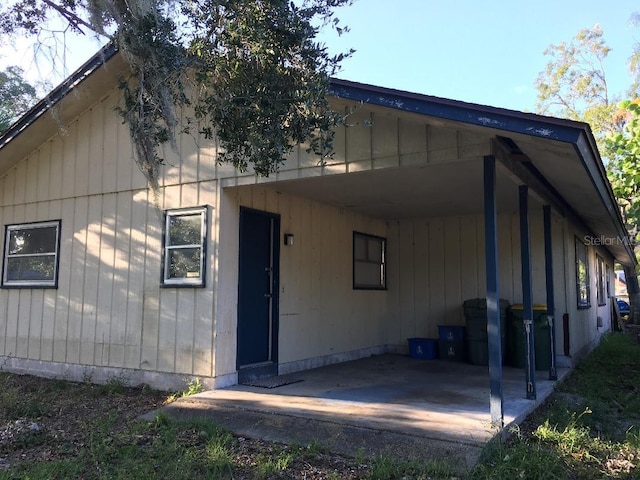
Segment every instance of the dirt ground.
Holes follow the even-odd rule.
[[[6,469],[19,462],[37,462],[52,461],[75,456],[84,448],[97,423],[111,416],[117,416],[120,427],[125,428],[129,421],[144,413],[161,405],[167,397],[167,393],[133,389],[99,386],[46,379],[25,375],[0,374],[0,411],[0,469]]]
[[[11,472],[12,467],[25,463],[48,462],[78,457],[92,440],[91,436],[108,424],[109,434],[113,437],[131,428],[132,423],[141,415],[162,406],[170,394],[141,388],[128,388],[115,384],[103,386],[44,379],[31,376],[0,373],[0,455],[0,475]],[[291,455],[293,459],[286,469],[278,474],[278,478],[315,479],[337,478],[344,479],[369,478],[368,466],[351,459],[318,450],[309,455]],[[234,478],[255,478],[256,460],[267,457],[290,447],[248,438],[238,438],[233,447]],[[151,444],[156,433],[153,429],[138,429],[135,434],[137,444]],[[179,440],[198,448],[198,442],[205,442],[196,433],[185,430]]]

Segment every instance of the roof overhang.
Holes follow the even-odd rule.
[[[605,246],[622,264],[635,264],[635,257],[594,140],[589,126],[583,123],[412,93],[341,80],[332,79],[330,95],[341,99],[404,112],[424,118],[431,122],[441,121],[457,127],[490,132],[497,137],[506,136],[518,151],[515,157],[523,160],[523,166],[556,196],[562,213],[572,217],[585,227],[586,232],[595,236],[595,241]],[[0,175],[2,175],[46,141],[58,133],[63,125],[75,119],[115,87],[119,78],[128,68],[114,45],[107,45],[0,136]],[[335,188],[335,196],[349,188]]]
[[[604,246],[621,263],[633,265],[636,261],[633,250],[589,125],[579,122],[428,96],[341,80],[333,80],[331,93],[337,97],[367,104],[385,107],[438,119],[470,128],[480,128],[495,131],[496,137],[506,136],[519,152],[517,156],[526,170],[557,199],[559,210],[582,226],[592,242]]]
[[[60,132],[68,124],[102,98],[117,85],[118,78],[128,68],[125,62],[117,52],[117,48],[112,44],[108,44],[72,74],[68,78],[28,111],[0,136],[0,176],[5,174],[12,167],[49,139]]]

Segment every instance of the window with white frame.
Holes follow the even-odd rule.
[[[59,258],[60,230],[61,220],[40,222],[11,225],[5,226],[5,233],[3,263],[2,282],[2,287],[43,288],[57,288]]]
[[[198,207],[189,209],[169,210],[165,212],[163,260],[163,286],[205,286],[205,255],[207,223],[207,207]]]
[[[590,301],[590,280],[588,258],[588,247],[580,239],[576,237],[575,242],[576,268],[577,300],[577,308],[588,308],[591,306]]]
[[[605,266],[603,259],[598,255],[596,255],[597,282],[597,296],[598,306],[606,305],[606,289]]]
[[[386,239],[384,238],[357,232],[353,232],[353,289],[386,289]]]

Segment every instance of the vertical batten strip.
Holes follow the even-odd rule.
[[[20,301],[21,321],[19,321],[19,332],[26,327],[26,335],[23,341],[23,336],[19,334],[19,340],[18,351],[20,351],[20,345],[24,340],[24,345],[23,350],[26,354],[26,358],[35,358],[39,353],[34,354],[32,350],[36,349],[40,341],[34,341],[32,334],[38,328],[35,324],[36,322],[33,311],[33,297],[40,295],[33,289],[20,289]],[[27,203],[24,209],[24,219],[36,218],[37,212],[35,203]],[[26,315],[23,310],[27,311]]]
[[[48,358],[52,361],[55,361],[55,351],[56,331],[58,324],[58,319],[57,315],[59,298],[58,290],[50,290],[48,294],[50,300],[49,307],[51,327],[51,352]],[[61,200],[52,200],[48,202],[49,218],[56,219],[62,218],[61,207]],[[62,236],[64,224],[61,224],[60,236]],[[58,280],[60,277],[60,272],[58,269]],[[59,249],[58,255],[60,255],[60,247]]]
[[[69,312],[69,323],[67,333],[67,363],[80,363],[80,348],[82,329],[82,305],[84,300],[85,286],[85,269],[74,267],[86,265],[86,255],[88,215],[88,200],[86,196],[71,200],[72,207],[70,211],[74,213],[71,264],[67,268],[71,267],[71,281],[68,293],[70,299]]]
[[[55,301],[55,296],[56,290],[52,289],[43,289],[38,307],[40,311],[38,316],[40,325],[39,328],[39,351],[38,360],[47,361],[51,361],[53,330],[52,332],[53,320],[52,311],[50,306],[52,300]],[[51,219],[49,208],[49,202],[39,202],[37,205],[39,218],[47,219]],[[38,176],[39,187],[43,180]],[[48,159],[43,163],[48,163]]]
[[[100,224],[100,248],[99,257],[100,261],[99,271],[100,279],[98,285],[98,295],[97,300],[98,312],[95,335],[96,348],[94,352],[94,359],[95,365],[108,365],[108,339],[109,324],[113,318],[112,311],[112,302],[115,261],[115,220],[114,213],[116,209],[116,193],[109,193],[102,196],[102,203],[103,213]]]

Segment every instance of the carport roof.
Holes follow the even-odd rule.
[[[558,200],[563,212],[577,218],[621,263],[635,264],[635,257],[627,239],[627,234],[593,136],[589,126],[584,123],[396,90],[332,78],[330,94],[339,98],[402,111],[446,121],[470,128],[480,128],[495,132],[496,138],[504,134],[509,145],[513,145],[515,155],[527,159],[523,164],[531,176]],[[0,136],[0,175],[4,174],[14,165],[56,133],[61,122],[73,120],[116,85],[118,75],[126,69],[126,65],[113,45],[107,45]],[[55,115],[44,115],[55,107]]]
[[[493,131],[503,148],[510,149],[513,157],[524,161],[518,162],[519,174],[524,170],[524,174],[551,195],[564,214],[571,216],[586,228],[585,234],[593,235],[593,243],[605,246],[621,263],[633,265],[636,261],[626,230],[594,138],[589,125],[585,123],[494,107],[475,104],[335,79],[331,82],[331,94],[336,97],[425,116],[475,128],[480,128]]]

